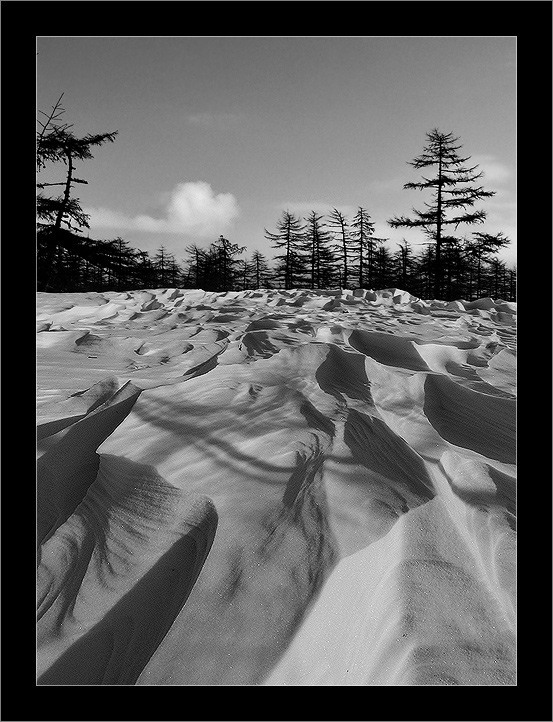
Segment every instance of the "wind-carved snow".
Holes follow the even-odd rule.
[[[419,299],[397,288],[378,291],[259,290],[221,293],[177,289],[37,295],[38,591],[38,684],[216,685],[514,685],[515,679],[516,403],[516,304],[494,299],[448,302]]]

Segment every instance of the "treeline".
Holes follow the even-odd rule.
[[[372,288],[398,287],[420,297],[453,300],[457,298],[471,299],[485,295],[500,297],[506,300],[514,300],[516,295],[516,269],[508,267],[497,255],[497,250],[508,243],[508,239],[501,233],[495,235],[479,232],[457,239],[450,238],[442,242],[439,264],[435,242],[426,243],[423,250],[416,253],[404,237],[397,245],[397,250],[391,250],[385,242],[390,239],[375,237],[374,224],[365,208],[359,207],[351,220],[335,208],[326,217],[318,215],[313,210],[304,220],[286,210],[277,224],[277,233],[265,230],[265,235],[279,252],[276,256],[273,277],[279,286],[286,288],[301,287],[321,289],[331,287],[353,288],[357,287]],[[434,293],[439,280],[439,294]]]
[[[185,249],[186,258],[180,261],[162,245],[153,254],[135,249],[120,237],[110,240],[84,239],[65,230],[62,235],[54,266],[46,271],[47,246],[44,242],[44,232],[38,234],[38,257],[39,279],[49,275],[51,291],[127,290],[164,287],[199,288],[209,291],[243,290],[265,288],[381,288],[398,287],[422,298],[433,298],[435,249],[429,245],[417,255],[404,238],[396,252],[390,251],[382,239],[372,239],[374,247],[362,256],[353,243],[346,245],[346,272],[343,259],[334,254],[331,245],[320,245],[314,255],[312,237],[297,237],[294,250],[290,251],[288,277],[283,256],[276,256],[273,263],[263,254],[256,250],[248,257],[243,257],[247,251],[221,236],[206,249],[194,244]],[[442,255],[444,273],[442,297],[448,300],[462,298],[469,300],[483,296],[516,300],[516,270],[509,267],[493,253],[494,247],[486,234],[476,234],[455,245],[448,245]],[[293,223],[300,227],[300,218],[285,211],[279,225]]]
[[[51,291],[125,290],[162,287],[201,288],[210,292],[267,288],[376,288],[399,287],[422,298],[471,299],[485,294],[513,301],[516,296],[516,271],[499,259],[496,252],[510,242],[504,235],[475,232],[459,237],[452,235],[448,228],[483,223],[487,213],[472,208],[477,200],[495,195],[474,184],[482,175],[457,154],[456,138],[433,129],[422,155],[410,163],[416,169],[435,167],[434,175],[418,183],[408,183],[403,187],[429,191],[431,200],[421,212],[413,208],[414,217],[397,217],[387,220],[390,227],[420,228],[428,238],[421,252],[415,253],[405,237],[393,252],[386,243],[389,239],[374,236],[375,225],[366,208],[359,207],[351,219],[334,207],[325,217],[313,210],[304,218],[284,210],[274,229],[263,232],[276,254],[271,260],[255,249],[249,256],[246,248],[220,236],[205,248],[194,244],[183,249],[184,258],[178,259],[162,245],[153,255],[133,248],[122,238],[99,240],[82,237],[83,229],[89,228],[88,219],[73,191],[75,185],[88,182],[75,176],[75,162],[93,158],[91,148],[114,141],[117,131],[78,138],[62,120],[61,96],[49,114],[42,112],[37,133],[37,173],[51,163],[65,164],[64,178],[52,183],[37,183],[37,289]],[[60,186],[61,194],[48,197],[43,191],[51,186]]]
[[[133,248],[121,236],[111,240],[95,240],[81,237],[65,229],[57,234],[57,251],[53,264],[48,265],[48,229],[42,229],[37,233],[38,243],[37,265],[39,281],[47,282],[47,288],[39,289],[59,292],[101,290],[125,290],[167,287],[200,288],[212,291],[240,290],[250,288],[273,288],[279,285],[270,269],[267,257],[255,250],[249,260],[235,257],[245,251],[245,247],[240,247],[221,236],[207,248],[202,248],[194,244],[185,249],[189,261],[177,261],[176,256],[161,245],[153,255]]]

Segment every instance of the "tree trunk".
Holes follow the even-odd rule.
[[[342,238],[344,258],[344,269],[343,284],[343,288],[347,288],[347,252],[346,239],[345,230],[342,225]]]
[[[315,289],[315,278],[316,256],[316,234],[315,232],[312,242],[311,266],[311,289]]]
[[[437,200],[436,238],[435,262],[434,295],[437,300],[440,297],[441,289],[440,277],[441,273],[441,260],[440,256],[441,244],[442,216],[442,150],[440,146],[440,152],[438,162],[438,177]]]
[[[49,248],[45,264],[46,268],[49,269],[49,274],[47,279],[43,286],[40,290],[47,291],[50,286],[53,270],[59,245],[59,238],[62,220],[69,201],[73,173],[74,167],[72,161],[72,156],[70,150],[66,150],[66,154],[68,161],[68,170],[65,185],[62,203],[57,214],[52,235],[48,240]]]

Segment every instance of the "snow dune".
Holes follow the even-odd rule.
[[[343,291],[267,290],[219,293],[178,289],[37,295],[38,685],[515,685],[516,479],[516,304],[494,299],[448,302],[419,299],[399,289]]]

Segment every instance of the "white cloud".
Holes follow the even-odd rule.
[[[209,183],[201,181],[179,183],[172,191],[166,203],[162,217],[157,218],[144,214],[130,216],[102,207],[85,209],[90,215],[90,227],[131,230],[158,233],[175,233],[198,236],[209,236],[220,232],[229,226],[241,214],[236,198],[230,193],[214,193]]]
[[[482,179],[485,190],[494,190],[490,187],[494,184],[501,185],[511,180],[513,173],[507,164],[500,162],[492,155],[473,155],[467,162],[467,166],[471,166],[478,165],[476,172],[483,171],[484,175]]]

